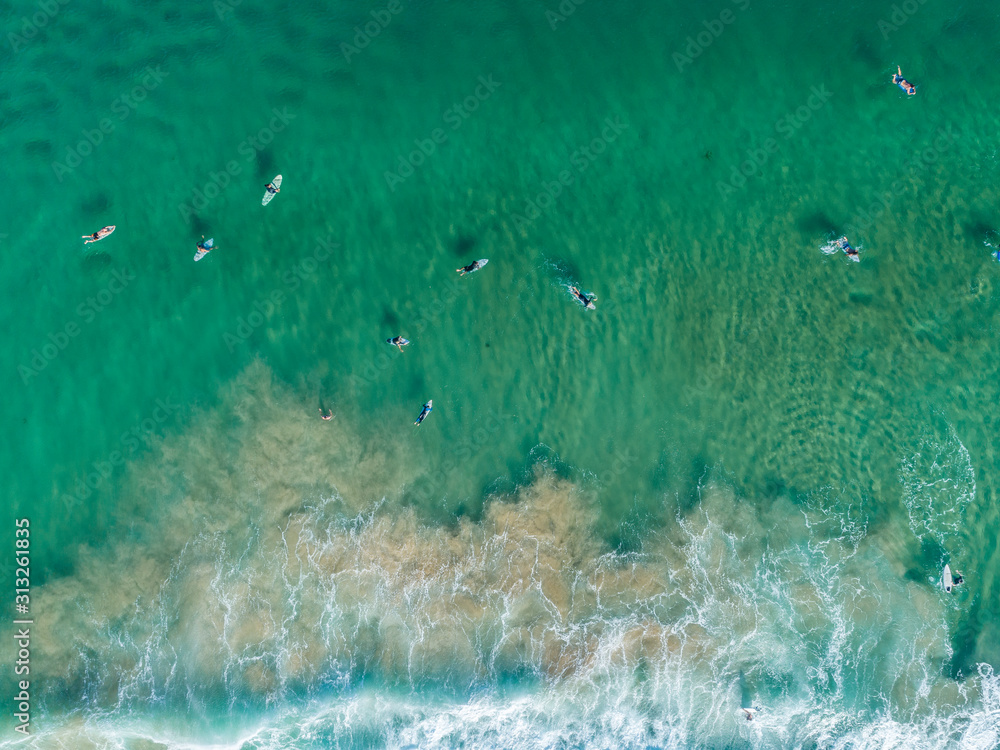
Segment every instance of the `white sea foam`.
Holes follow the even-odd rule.
[[[926,429],[916,452],[901,461],[900,478],[903,488],[903,500],[907,510],[911,530],[919,538],[930,537],[947,549],[963,531],[966,506],[974,500],[976,491],[975,473],[969,453],[952,426],[942,420],[937,420],[934,425]]]

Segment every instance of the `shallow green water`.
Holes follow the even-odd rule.
[[[984,243],[997,231],[997,113],[990,107],[1000,14],[988,3],[916,4],[900,25],[891,5],[583,3],[561,21],[544,2],[400,4],[399,8],[256,4],[229,6],[62,5],[33,39],[6,40],[0,89],[9,198],[1,267],[8,412],[2,467],[11,499],[5,519],[31,517],[37,730],[106,739],[145,736],[169,746],[215,741],[238,747],[521,745],[719,745],[989,746],[998,737],[995,668],[1000,662],[995,471],[997,265]],[[752,730],[737,721],[739,671],[763,710]],[[951,599],[931,585],[946,561],[967,577]],[[861,248],[860,264],[820,249],[843,231]],[[389,23],[355,54],[355,27],[378,17]],[[888,82],[898,63],[920,88],[909,98]],[[598,294],[596,312],[574,305],[567,283]],[[263,184],[281,172],[283,192],[262,209]],[[78,237],[110,223],[115,234],[83,248]],[[219,247],[197,265],[191,259],[201,234]],[[491,264],[462,279],[453,270],[479,257]],[[400,333],[414,342],[403,354],[383,342]],[[547,564],[531,563],[530,540],[547,549]],[[428,398],[435,410],[418,429],[411,424]],[[623,719],[613,703],[622,692],[634,699]],[[328,425],[316,418],[321,403],[338,414]]]

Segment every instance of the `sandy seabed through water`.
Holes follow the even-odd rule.
[[[217,409],[194,416],[182,434],[168,435],[124,480],[122,490],[135,501],[135,518],[102,547],[81,547],[75,572],[38,589],[34,660],[46,746],[136,746],[139,737],[181,748],[196,724],[259,711],[265,724],[240,728],[230,747],[312,746],[294,716],[313,710],[326,738],[344,745],[359,732],[358,713],[369,709],[365,732],[382,744],[451,747],[459,736],[484,746],[547,747],[557,740],[665,747],[718,744],[903,747],[888,736],[923,746],[993,747],[1000,737],[1000,688],[988,668],[958,682],[945,676],[955,603],[933,585],[904,576],[910,529],[890,523],[874,535],[820,507],[780,497],[754,505],[717,480],[702,484],[697,502],[663,528],[649,530],[638,553],[609,550],[598,528],[597,488],[583,490],[543,466],[512,495],[489,498],[481,518],[436,525],[402,498],[420,469],[419,455],[385,432],[362,440],[345,419],[323,424],[258,361],[229,386]],[[761,708],[757,721],[746,727],[738,708],[748,701]],[[135,727],[144,715],[158,728],[147,733]]]

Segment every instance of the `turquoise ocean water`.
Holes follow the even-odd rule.
[[[7,192],[0,229],[5,415],[0,466],[8,499],[2,521],[13,620],[15,518],[31,520],[30,737],[16,733],[13,623],[3,627],[2,747],[159,749],[168,748],[997,748],[1000,739],[1000,508],[996,497],[1000,296],[998,177],[1000,11],[989,2],[828,3],[553,0],[131,3],[7,2],[0,58],[0,132]],[[844,232],[861,251],[859,264],[823,248]],[[936,586],[945,562],[967,580],[950,596]],[[898,64],[919,89],[911,98],[889,82]],[[597,294],[595,312],[573,303],[568,284]],[[281,173],[282,193],[262,209],[263,184]],[[79,237],[113,223],[115,234],[87,247]],[[218,247],[198,264],[191,259],[203,234]],[[490,265],[461,279],[454,269],[480,257]],[[383,342],[396,334],[413,341],[403,354]],[[411,424],[428,398],[435,410],[419,428]]]

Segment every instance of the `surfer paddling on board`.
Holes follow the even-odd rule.
[[[479,259],[466,266],[455,270],[462,276],[474,272],[482,268],[488,263],[488,259]]]
[[[280,192],[280,188],[275,187],[273,183],[269,182],[265,186],[267,193],[272,195],[276,194]]]
[[[386,339],[386,343],[394,345],[403,353],[403,347],[410,344],[410,341],[401,336],[397,336],[392,338]]]
[[[101,240],[111,234],[117,228],[113,225],[107,226],[89,235],[82,236],[85,245]]]
[[[898,73],[893,75],[892,82],[898,86],[909,95],[915,95],[916,91],[915,86],[903,77],[901,71],[901,66],[897,66]]]
[[[432,400],[429,400],[423,407],[421,412],[418,417],[414,423],[416,425],[420,425],[429,414],[432,410]]]
[[[844,251],[846,255],[856,262],[860,260],[858,250],[851,246],[846,236],[843,236],[835,241],[838,247]]]
[[[588,297],[575,286],[569,286],[569,290],[576,300],[582,304],[587,309],[593,310],[596,309],[593,301],[597,299],[597,296],[592,294]]]

